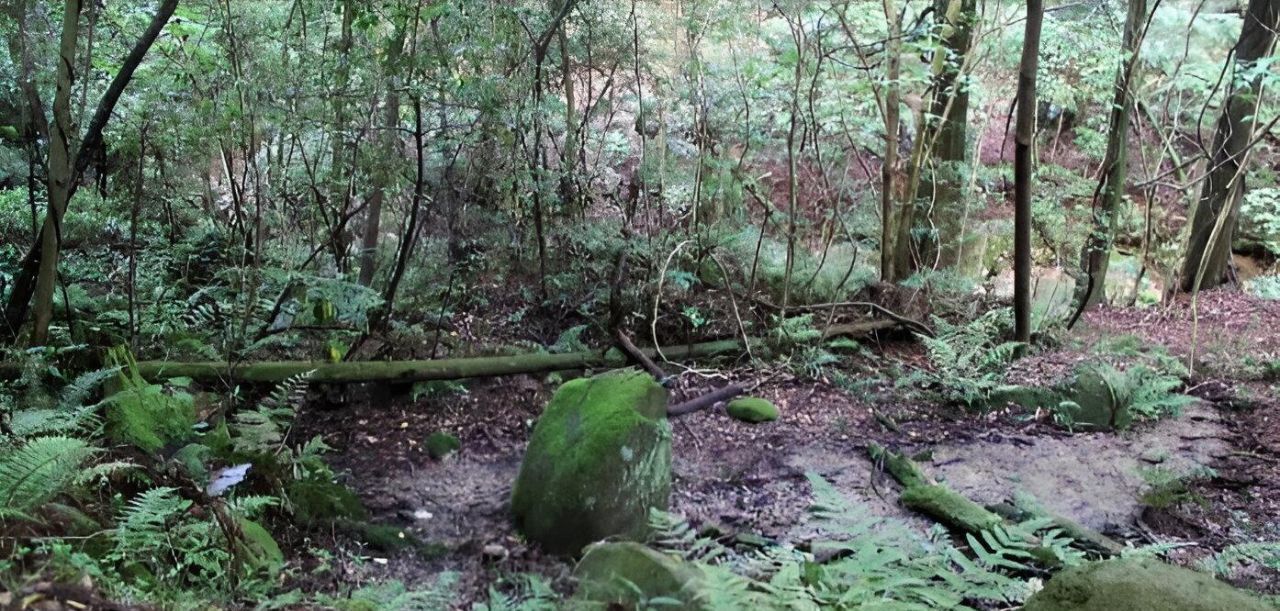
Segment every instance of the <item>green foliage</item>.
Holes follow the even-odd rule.
[[[82,474],[82,467],[96,451],[80,439],[57,436],[46,436],[31,439],[20,445],[0,444],[0,520],[18,518],[28,520],[36,520],[32,512],[48,501],[67,492]]]
[[[1109,428],[1125,429],[1135,420],[1152,420],[1180,414],[1183,408],[1195,402],[1195,398],[1176,392],[1184,386],[1181,377],[1139,364],[1122,369],[1105,362],[1090,362],[1080,366],[1075,377],[1073,401],[1076,413],[1071,414],[1072,420]]]
[[[1246,289],[1252,294],[1262,299],[1271,300],[1280,300],[1280,275],[1265,275],[1252,279],[1245,283]]]
[[[552,611],[565,608],[560,596],[543,577],[535,574],[523,574],[501,579],[488,588],[487,600],[473,604],[472,611]]]
[[[1192,485],[1195,481],[1211,477],[1215,474],[1212,469],[1205,467],[1186,473],[1177,472],[1163,468],[1156,467],[1143,469],[1141,473],[1149,488],[1143,493],[1141,499],[1144,505],[1157,509],[1168,509],[1184,503],[1194,503],[1207,508],[1208,503],[1203,497],[1193,490]]]
[[[1022,343],[1001,341],[1011,327],[1011,310],[1003,309],[990,311],[967,323],[957,325],[935,317],[934,322],[936,333],[934,337],[918,335],[928,353],[931,369],[918,371],[899,383],[923,383],[938,393],[944,400],[972,407],[983,405],[1001,385],[1001,380],[1006,367],[1016,356]]]
[[[1256,565],[1275,571],[1280,572],[1280,542],[1270,541],[1234,544],[1211,556],[1201,560],[1200,567],[1204,570],[1212,572],[1223,577],[1231,577],[1236,570],[1243,566]]]
[[[146,452],[153,453],[170,444],[181,442],[191,437],[196,420],[194,397],[175,387],[167,388],[162,385],[149,383],[139,375],[134,357],[123,347],[117,347],[108,352],[108,360],[121,371],[116,375],[120,389],[108,399],[109,408],[107,418],[108,433],[118,441],[131,444]]]
[[[703,572],[699,599],[707,609],[770,608],[774,607],[852,609],[871,605],[908,608],[964,608],[986,604],[1009,605],[1023,600],[1030,592],[1028,585],[1005,573],[1031,538],[1008,530],[981,537],[992,544],[982,548],[986,558],[971,559],[952,544],[944,531],[935,529],[924,539],[903,523],[875,517],[840,494],[833,486],[815,475],[808,476],[814,492],[814,513],[824,537],[812,545],[812,554],[784,547],[771,547],[743,553],[729,549],[708,538],[696,536],[682,520],[669,516],[654,516],[654,540],[658,548],[679,553]],[[1070,559],[1074,553],[1065,551],[1066,542],[1058,538],[1052,545]],[[817,562],[818,555],[831,560]]]
[[[1263,250],[1273,255],[1280,255],[1280,187],[1262,187],[1247,190],[1240,206],[1239,234],[1236,240],[1245,242],[1249,246]]]
[[[305,399],[311,372],[306,372],[289,378],[278,384],[269,396],[252,410],[242,410],[235,414],[231,427],[232,446],[237,453],[249,457],[274,457],[286,449],[284,443],[296,412]]]

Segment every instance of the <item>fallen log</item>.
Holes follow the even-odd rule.
[[[620,368],[631,364],[626,355],[620,350],[598,350],[559,354],[535,353],[529,354],[424,360],[331,362],[327,361],[252,361],[230,364],[225,361],[141,361],[137,363],[139,373],[145,378],[154,379],[184,377],[203,382],[230,381],[273,383],[310,372],[310,381],[317,383],[410,382],[535,374],[586,368]],[[647,358],[677,361],[741,354],[747,346],[741,338],[682,345],[663,346],[660,352],[653,348],[639,349]],[[832,326],[823,337],[858,336],[897,326],[894,321],[872,320]],[[0,379],[17,379],[23,368],[17,363],[0,363]],[[765,345],[764,339],[749,339],[752,346]]]
[[[904,487],[899,499],[903,506],[923,514],[960,533],[978,536],[984,531],[1005,523],[1006,518],[1015,523],[1036,516],[1026,511],[1000,506],[984,507],[927,476],[917,464],[904,454],[892,452],[875,443],[870,443],[867,449],[871,459]],[[1102,556],[1116,555],[1124,549],[1123,545],[1097,532],[1066,518],[1049,514],[1044,514],[1079,546],[1083,546]],[[1056,560],[1051,550],[1038,546],[1030,552],[1038,560],[1052,566]]]
[[[628,365],[628,359],[618,350],[555,354],[535,353],[531,354],[426,360],[329,362],[311,361],[273,361],[249,362],[233,365],[220,361],[191,362],[143,361],[138,363],[139,373],[146,378],[185,377],[201,381],[232,380],[248,382],[278,382],[310,371],[309,381],[319,383],[407,382],[460,379],[525,374],[534,374],[585,368],[620,368]],[[671,357],[683,359],[703,358],[740,352],[743,346],[739,340],[722,340],[689,345],[664,348],[664,353]],[[649,354],[657,354],[653,349],[643,351]]]

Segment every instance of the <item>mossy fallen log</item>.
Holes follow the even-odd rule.
[[[232,365],[219,361],[189,362],[159,361],[143,361],[138,363],[139,371],[144,378],[185,377],[200,381],[233,380],[248,382],[278,382],[300,374],[311,372],[309,379],[317,383],[404,382],[458,379],[541,373],[588,368],[620,368],[628,365],[628,359],[617,350],[554,354],[542,353],[428,360],[331,362],[315,361],[273,361],[249,362]],[[742,352],[741,340],[722,340],[682,346],[665,347],[662,352],[670,359],[702,358]]]
[[[610,349],[558,354],[538,353],[514,355],[425,360],[332,362],[326,361],[250,361],[232,364],[222,361],[142,361],[137,363],[140,375],[148,379],[184,377],[205,383],[219,380],[264,383],[275,383],[311,371],[310,380],[317,383],[410,382],[490,377],[594,368],[621,368],[632,362],[621,350]],[[675,361],[741,354],[746,351],[747,343],[739,338],[666,346],[659,351],[651,347],[639,350],[648,358]],[[893,321],[872,320],[831,326],[823,337],[858,336],[897,326]],[[0,380],[19,378],[23,370],[19,363],[0,362]],[[748,340],[753,348],[766,345],[765,340],[753,338]]]
[[[986,507],[991,511],[998,514],[1012,522],[1019,522],[1040,517],[1048,518],[1067,536],[1102,556],[1116,556],[1125,550],[1125,546],[1117,541],[1083,525],[1069,518],[1049,512],[1038,507],[1032,510],[1016,506],[1010,503],[1002,503]]]
[[[932,480],[914,461],[902,454],[890,451],[875,443],[868,445],[868,454],[905,488],[899,498],[904,507],[917,511],[955,530],[971,534],[978,534],[992,527],[1003,523],[1003,518],[951,489]]]
[[[927,516],[959,533],[977,535],[1009,521],[1015,523],[1038,516],[1025,510],[1005,505],[984,507],[929,477],[914,461],[902,454],[890,451],[875,443],[870,443],[867,448],[869,456],[905,488],[899,498],[903,506]],[[1044,513],[1069,537],[1102,556],[1116,555],[1125,548],[1122,544],[1067,518]],[[1051,549],[1041,547],[1031,550],[1032,555],[1048,566],[1057,562]]]

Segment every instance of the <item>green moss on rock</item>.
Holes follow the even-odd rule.
[[[536,424],[513,491],[512,510],[516,527],[527,537],[555,554],[576,554],[587,544],[609,537],[640,539],[647,533],[650,508],[666,509],[668,501],[671,475],[671,430],[666,418],[667,392],[647,374],[633,370],[624,370],[567,382],[558,390]]]
[[[968,533],[977,533],[1002,523],[1002,518],[947,487],[942,485],[920,485],[909,486],[901,493],[900,500],[904,506],[935,518],[949,527]]]
[[[750,423],[758,423],[778,420],[780,410],[771,402],[762,398],[750,397],[736,399],[727,403],[726,410],[727,414],[737,420]]]
[[[281,549],[268,530],[257,522],[246,519],[239,519],[238,523],[241,533],[244,537],[242,542],[245,556],[254,568],[267,571],[271,574],[277,573],[284,566],[284,556]]]
[[[703,579],[702,571],[695,566],[635,542],[612,542],[590,545],[575,569],[574,575],[580,582],[575,596],[576,608],[587,608],[586,603],[595,603],[604,608],[635,608],[644,601],[660,598],[681,602],[678,606],[673,603],[670,608],[697,609],[702,607],[696,601]]]
[[[1154,559],[1121,558],[1087,564],[1062,571],[1049,580],[1044,589],[1031,597],[1026,604],[1025,611],[1267,611],[1276,609],[1253,595],[1216,580],[1209,575],[1170,565]]]
[[[444,432],[439,431],[430,435],[425,442],[425,446],[429,455],[434,459],[439,460],[452,453],[458,451],[461,447],[460,440],[454,435]]]

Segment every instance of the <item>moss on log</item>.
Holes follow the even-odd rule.
[[[868,453],[872,460],[879,465],[906,488],[917,485],[927,485],[933,483],[915,463],[904,455],[886,450],[883,446],[873,442],[867,446]]]
[[[194,362],[146,361],[138,363],[139,371],[145,378],[184,377],[205,381],[228,379],[249,382],[276,382],[311,371],[310,381],[322,383],[351,383],[385,381],[414,382],[543,373],[565,370],[589,368],[618,368],[627,366],[627,359],[618,351],[585,351],[561,354],[536,353],[520,355],[428,360],[347,362],[297,361],[248,362],[230,366],[225,362],[216,361]],[[743,345],[741,340],[723,340],[689,345],[663,348],[663,352],[669,359],[700,358],[741,352]]]
[[[1001,517],[944,485],[934,483],[914,461],[902,454],[890,451],[877,444],[873,443],[868,446],[868,452],[872,459],[879,464],[905,488],[899,498],[904,506],[928,516],[952,529],[971,534],[978,534],[1004,522]]]
[[[144,361],[137,363],[139,372],[145,379],[184,377],[200,381],[234,380],[244,382],[274,383],[311,371],[310,381],[321,383],[409,382],[490,377],[594,368],[621,368],[631,363],[622,351],[612,349],[559,354],[537,353],[518,355],[426,360],[329,362],[325,361],[263,361],[229,364],[224,361]],[[737,338],[682,345],[665,346],[660,352],[650,347],[639,351],[649,358],[675,361],[744,353],[748,344],[741,339]],[[872,320],[831,326],[823,337],[857,336],[896,326],[894,321]],[[0,379],[16,379],[23,373],[19,363],[0,362]],[[749,339],[751,347],[765,346],[765,340]]]

